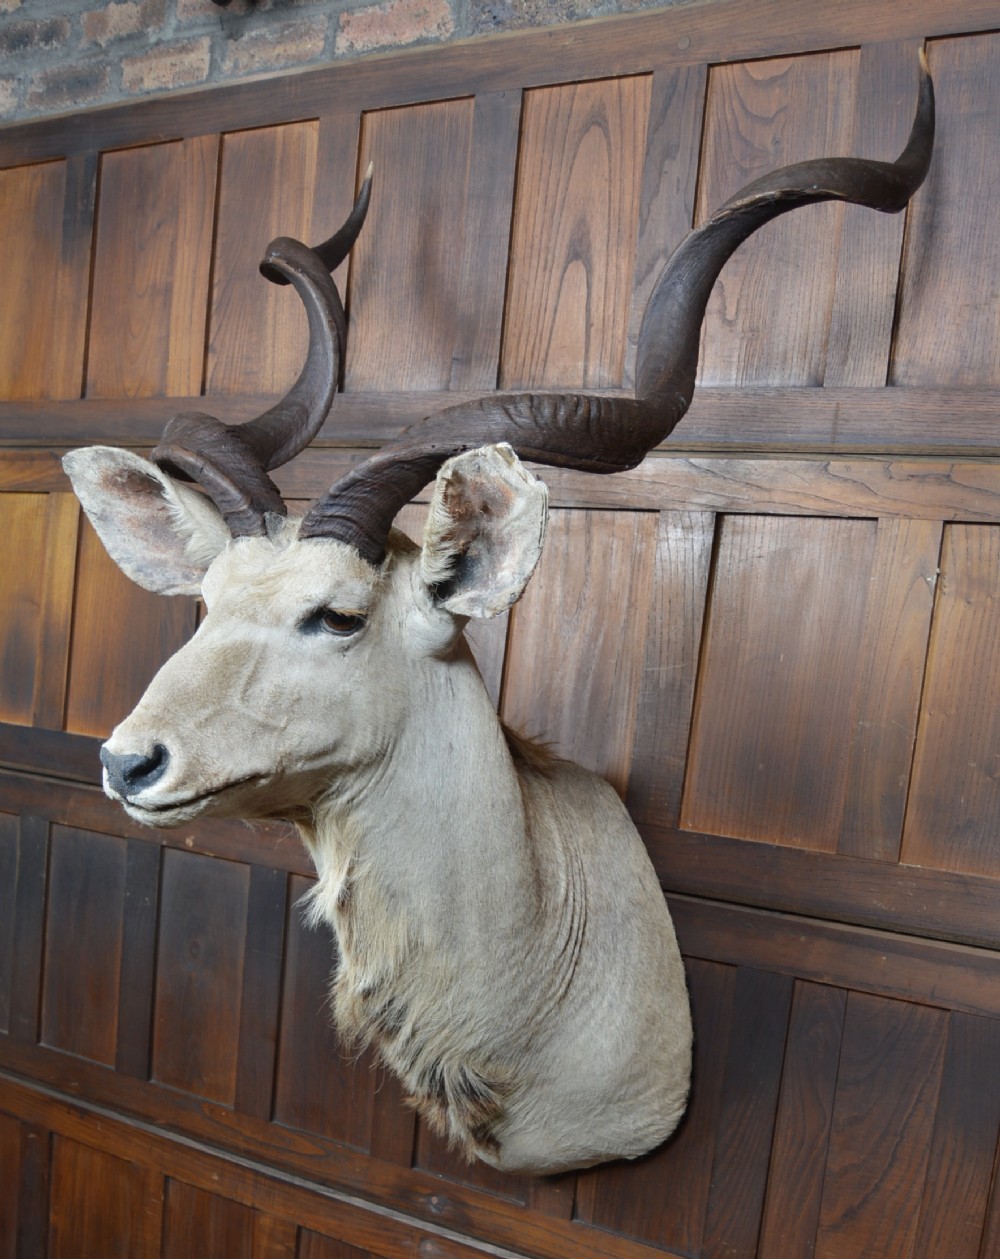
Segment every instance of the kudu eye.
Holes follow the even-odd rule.
[[[340,637],[348,637],[358,632],[366,623],[365,617],[355,613],[342,612],[332,608],[321,608],[309,615],[301,625],[303,631],[309,633],[324,633]]]

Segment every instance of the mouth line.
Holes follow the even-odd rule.
[[[123,797],[123,803],[132,809],[151,815],[161,815],[188,808],[210,800],[230,790],[261,779],[262,775],[249,775],[197,795],[177,801],[173,801],[162,804],[143,804],[127,797]]]

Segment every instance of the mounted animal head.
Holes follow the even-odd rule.
[[[634,399],[546,392],[491,396],[444,410],[415,425],[342,478],[298,520],[292,520],[268,472],[293,458],[316,435],[335,397],[345,334],[344,307],[329,272],[346,256],[364,220],[371,189],[370,170],[345,227],[314,250],[284,237],[272,242],[260,267],[267,279],[296,286],[308,313],[310,340],[305,365],[287,397],[258,419],[234,427],[197,413],[173,419],[149,462],[123,450],[93,448],[71,452],[64,462],[81,502],[112,558],[139,584],[163,594],[203,593],[209,614],[193,640],[158,674],[133,714],[117,728],[102,751],[106,789],[142,821],[165,825],[208,811],[268,816],[302,810],[348,766],[382,756],[406,716],[413,671],[452,652],[465,618],[495,615],[518,598],[541,551],[546,491],[518,460],[607,474],[631,468],[670,433],[692,401],[702,317],[714,282],[727,258],[757,227],[798,206],[834,199],[892,212],[902,209],[927,173],[933,137],[933,91],[923,63],[918,110],[909,141],[895,164],[842,157],[788,166],[746,187],[684,240],[659,277],[641,324]],[[418,553],[390,529],[398,510],[436,477],[430,518],[422,549]]]

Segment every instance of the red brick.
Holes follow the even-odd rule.
[[[310,20],[252,31],[228,43],[223,59],[223,67],[226,74],[238,75],[302,64],[318,60],[323,56],[328,28],[327,20]]]
[[[59,110],[68,110],[97,102],[107,93],[110,81],[110,69],[105,63],[81,67],[77,65],[61,66],[39,72],[32,78],[26,98],[26,108],[39,112],[53,112]]]
[[[159,45],[146,54],[122,59],[122,87],[127,92],[143,92],[170,89],[204,82],[208,77],[210,65],[211,39],[207,37]]]
[[[166,8],[166,0],[122,0],[122,2],[108,4],[103,9],[88,11],[81,16],[85,40],[105,47],[115,39],[141,32],[152,32],[162,26]]]
[[[69,21],[64,16],[40,20],[26,20],[10,23],[0,28],[0,53],[12,56],[31,52],[52,50],[66,44],[70,31]]]
[[[397,47],[428,39],[446,39],[454,33],[453,15],[447,0],[389,0],[385,3],[343,13],[340,18],[337,53],[360,53],[379,48]]]

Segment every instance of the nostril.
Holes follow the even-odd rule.
[[[109,783],[118,795],[127,797],[154,785],[165,773],[169,760],[169,753],[165,745],[155,744],[149,753],[120,755],[110,752],[106,746],[101,749],[100,758],[107,772]]]

